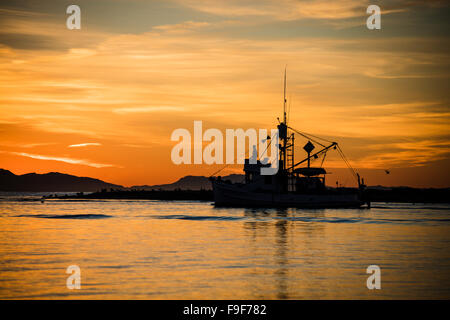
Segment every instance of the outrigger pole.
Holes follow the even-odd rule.
[[[287,103],[286,96],[286,68],[285,66],[284,79],[284,93],[283,108],[284,122],[286,125],[287,127],[286,112],[286,101]]]
[[[285,171],[286,169],[287,163],[287,154],[286,150],[287,146],[287,134],[286,103],[287,102],[286,95],[286,72],[287,68],[285,65],[284,80],[284,86],[283,107],[283,122],[279,127],[279,132],[280,130],[279,136],[282,140],[283,141],[282,146],[282,170]]]
[[[338,143],[334,142],[332,144],[313,154],[309,156],[303,160],[291,166],[288,170],[292,169],[306,161],[310,160],[310,159],[315,157],[322,153],[327,151],[329,149],[335,146],[337,146],[337,144]]]
[[[340,147],[337,142],[332,142],[326,139],[315,136],[309,134],[303,133],[293,128],[289,127],[288,128],[304,137],[320,145],[324,148],[312,155],[308,155],[308,157],[301,161],[291,166],[286,170],[291,170],[302,163],[316,157],[320,154],[325,152],[326,153],[330,148],[334,147],[335,150],[337,150],[342,159],[347,166],[350,171],[355,178],[359,186],[361,186],[360,176],[353,168],[347,159],[345,155]],[[311,136],[324,141],[331,143],[328,147],[318,141],[312,138]],[[323,164],[324,158],[322,162]]]

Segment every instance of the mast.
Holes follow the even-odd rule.
[[[284,123],[287,127],[286,118],[286,101],[287,103],[286,96],[286,68],[285,66],[284,79],[284,92],[283,109]]]
[[[284,79],[284,87],[283,108],[283,119],[282,128],[283,132],[281,135],[282,141],[283,139],[282,148],[282,160],[283,158],[282,166],[283,172],[286,168],[287,164],[286,165],[287,160],[286,153],[287,137],[287,133],[286,112],[286,68],[285,66]]]
[[[279,123],[278,127],[279,133],[280,144],[279,145],[280,150],[279,151],[280,156],[279,159],[281,162],[281,167],[280,165],[281,172],[282,172],[284,176],[286,174],[287,162],[287,150],[288,146],[287,144],[288,140],[287,131],[287,126],[286,103],[287,102],[286,95],[286,69],[285,67],[284,78],[284,85],[283,108],[283,121]],[[287,190],[287,180],[286,183],[285,187]]]

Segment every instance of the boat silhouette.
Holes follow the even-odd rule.
[[[369,202],[364,200],[364,193],[365,187],[364,182],[351,166],[337,142],[333,142],[295,129],[288,125],[286,114],[286,71],[285,69],[284,81],[283,122],[278,119],[279,155],[278,172],[273,175],[261,175],[261,169],[272,165],[255,159],[257,155],[255,145],[253,149],[252,159],[248,158],[244,162],[245,183],[232,183],[224,180],[220,177],[209,177],[212,183],[215,206],[258,207],[287,207],[310,208],[358,208],[366,204],[370,206]],[[327,152],[335,149],[349,168],[357,182],[358,188],[331,188],[326,186],[325,179],[327,172],[323,165]],[[295,133],[309,140],[303,148],[307,152],[307,157],[296,163],[294,155]],[[311,159],[317,159],[323,157],[321,167],[311,167]],[[320,149],[316,151],[316,145],[320,145]]]

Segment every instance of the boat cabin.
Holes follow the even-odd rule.
[[[299,192],[303,193],[309,191],[320,191],[326,189],[325,182],[325,176],[327,173],[325,169],[320,167],[301,167],[303,168],[298,168],[293,171],[295,182],[295,192]]]
[[[261,175],[261,167],[270,167],[270,164],[263,164],[258,160],[256,164],[250,164],[249,159],[245,159],[244,169],[245,175],[245,185],[252,186],[252,190],[263,192],[289,192],[296,193],[315,192],[325,190],[325,177],[326,171],[324,168],[306,167],[298,168],[294,170],[290,174],[286,175],[285,171],[280,171],[274,175]],[[280,168],[283,164],[280,160]]]

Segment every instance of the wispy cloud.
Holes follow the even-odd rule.
[[[54,145],[57,144],[52,142],[40,143],[27,143],[19,144],[16,142],[5,142],[5,141],[0,143],[1,146],[19,148],[33,148],[43,146]]]
[[[98,168],[114,167],[118,167],[117,165],[109,164],[105,164],[92,162],[88,160],[82,159],[77,159],[65,157],[46,156],[44,155],[32,154],[20,152],[10,152],[0,151],[0,152],[5,153],[13,154],[14,155],[26,157],[34,159],[43,160],[47,160],[63,162],[71,164],[83,165]]]
[[[206,22],[186,21],[186,22],[175,24],[162,25],[153,27],[154,30],[158,31],[162,31],[170,33],[185,33],[193,30],[210,26],[210,23]]]
[[[366,12],[365,10],[372,2],[368,0],[306,0],[302,1],[294,0],[263,0],[253,1],[231,0],[173,0],[182,5],[198,11],[225,17],[261,17],[274,20],[285,21],[305,19],[339,20],[365,16]],[[384,2],[378,3],[382,8],[384,14],[400,12],[404,12],[413,7],[425,6],[428,7],[440,7],[445,6],[445,1],[439,0],[391,0]]]
[[[443,32],[446,20],[438,8],[449,1],[401,0],[378,0],[383,13],[383,29],[379,32],[369,32],[365,26],[366,9],[371,0],[173,0],[169,5],[176,10],[142,10],[158,3],[136,0],[136,7],[125,1],[112,1],[107,19],[90,19],[89,29],[78,32],[66,30],[64,18],[50,10],[50,17],[32,14],[33,5],[25,12],[0,11],[0,125],[0,134],[4,149],[17,152],[6,165],[13,167],[28,166],[28,161],[14,161],[21,157],[60,161],[79,165],[70,169],[77,173],[84,173],[94,167],[115,166],[96,162],[122,163],[128,172],[116,172],[121,184],[162,181],[193,172],[191,167],[174,167],[168,159],[171,147],[170,134],[175,128],[191,128],[193,120],[204,120],[205,127],[227,128],[240,127],[271,128],[280,112],[283,66],[288,65],[288,101],[293,101],[289,119],[293,126],[307,132],[342,139],[347,156],[362,167],[411,166],[449,156],[441,150],[449,147],[434,144],[435,139],[449,141],[448,80],[449,55],[445,49],[450,40]],[[101,149],[102,158],[72,159],[79,156],[68,152],[98,146],[96,141],[105,142]],[[397,145],[410,140],[425,141],[423,145],[404,147]],[[50,161],[33,161],[31,165],[39,165],[46,169],[56,165]],[[136,19],[114,19],[124,9]],[[85,8],[93,16],[105,14],[94,7]],[[35,144],[44,141],[54,141],[56,145],[51,147]],[[155,163],[142,170],[141,162]],[[366,149],[371,144],[379,145],[379,149]],[[397,11],[394,17],[384,16]],[[64,155],[56,158],[47,154]]]
[[[268,18],[287,21],[303,18],[320,19],[343,19],[365,15],[365,11],[359,9],[367,7],[368,0],[359,1],[351,0],[337,0],[333,1],[323,0],[295,1],[297,0],[261,0],[256,2],[248,1],[244,2],[239,0],[218,0],[213,2],[206,0],[180,0],[179,3],[196,10],[222,16],[251,16]]]
[[[384,146],[384,149],[388,151],[365,157],[359,160],[357,164],[361,167],[363,166],[366,168],[405,167],[405,163],[408,163],[408,167],[422,166],[431,163],[429,162],[447,159],[450,153],[450,143],[446,141],[445,142],[437,141],[418,141],[420,142],[406,143],[399,143],[391,146],[389,145]]]
[[[74,144],[67,146],[70,148],[84,147],[91,146],[101,146],[101,143],[83,143],[79,144]]]
[[[164,112],[174,112],[183,111],[186,109],[182,107],[168,106],[150,106],[148,107],[139,107],[123,108],[119,108],[113,109],[114,114],[115,113],[121,114],[134,113],[143,113]]]

